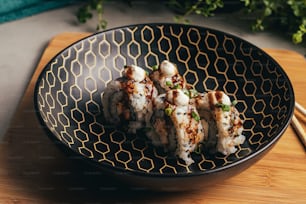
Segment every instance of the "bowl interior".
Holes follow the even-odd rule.
[[[135,25],[114,29],[96,34],[86,38],[68,47],[49,62],[40,76],[35,88],[35,107],[41,121],[46,127],[49,133],[68,148],[103,167],[110,167],[119,170],[143,173],[149,173],[153,175],[183,175],[192,173],[199,174],[231,165],[244,158],[254,156],[256,152],[265,148],[278,139],[288,124],[293,110],[293,91],[287,76],[277,63],[262,50],[239,38],[219,31],[201,27],[172,24],[153,24],[151,25]],[[132,135],[108,126],[103,117],[103,108],[101,100],[103,96],[103,91],[109,82],[121,76],[124,65],[135,64],[150,71],[152,66],[157,64],[166,58],[177,64],[180,74],[186,79],[188,83],[201,92],[212,90],[222,90],[234,100],[238,101],[237,107],[244,122],[244,134],[247,138],[245,143],[239,146],[236,153],[228,156],[203,154],[191,154],[196,163],[189,166],[179,159],[167,155],[163,150],[153,147],[143,134]]]

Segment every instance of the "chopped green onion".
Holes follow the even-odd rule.
[[[232,105],[235,106],[238,102],[239,101],[236,100],[232,101]]]
[[[186,89],[183,90],[183,91],[185,95],[187,95],[190,99],[190,94],[188,90]]]
[[[191,89],[190,88],[189,93],[190,98],[194,98],[194,97],[198,96],[198,94],[197,90],[193,89]]]
[[[200,121],[200,116],[195,112],[193,110],[191,114],[192,116],[197,122]]]
[[[223,103],[218,103],[214,106],[221,108],[222,110],[222,111],[226,112],[230,111],[230,105],[222,104]]]
[[[222,110],[226,112],[230,111],[230,106],[229,105],[225,105],[225,103],[222,107]]]
[[[201,154],[202,152],[202,143],[199,143],[195,149],[194,152],[197,154]]]
[[[155,71],[159,69],[159,66],[157,65],[153,65],[152,67],[153,71]]]
[[[165,109],[165,113],[168,117],[169,116],[172,114],[173,110],[173,109],[169,107]]]
[[[146,69],[145,71],[147,76],[149,76],[149,73]]]
[[[191,90],[185,89],[183,91],[185,95],[186,95],[190,98],[193,98],[198,96],[198,91],[194,89],[189,89]],[[181,86],[180,88],[182,88]]]
[[[182,88],[180,84],[177,84],[172,88],[177,89],[181,89]]]
[[[166,81],[166,85],[170,87],[171,86],[173,85],[171,81]]]

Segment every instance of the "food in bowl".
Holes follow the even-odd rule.
[[[210,187],[244,171],[270,151],[281,137],[288,126],[294,109],[294,93],[289,78],[279,64],[268,55],[265,51],[238,37],[213,29],[191,25],[169,24],[140,24],[116,28],[89,36],[67,47],[52,59],[43,70],[39,77],[34,90],[34,105],[40,122],[49,137],[65,152],[81,158],[90,163],[100,171],[105,171],[119,180],[126,181],[129,185],[158,190],[163,189],[196,190]],[[102,104],[102,100],[105,89],[111,82],[122,76],[125,65],[136,65],[150,72],[156,64],[161,64],[164,59],[168,59],[176,63],[180,74],[188,85],[204,95],[215,90],[221,90],[233,100],[237,100],[235,107],[239,112],[239,116],[243,121],[243,134],[246,140],[243,144],[235,146],[236,152],[228,155],[206,152],[207,141],[201,145],[204,151],[200,154],[190,153],[194,163],[189,166],[181,159],[164,151],[162,147],[154,147],[143,130],[136,130],[138,134],[130,134],[107,123],[104,117],[105,108]],[[213,146],[217,152],[217,142],[212,140]],[[197,107],[199,115],[204,111]]]
[[[222,91],[209,91],[204,93],[200,93],[187,84],[184,79],[179,73],[176,65],[167,60],[163,60],[160,64],[153,67],[153,72],[149,74],[142,68],[135,65],[126,66],[124,70],[124,76],[110,82],[107,86],[104,92],[102,102],[104,109],[104,116],[111,124],[127,128],[128,132],[135,133],[139,130],[145,130],[147,137],[151,140],[153,145],[159,147],[163,147],[168,153],[173,153],[189,165],[195,162],[191,157],[191,152],[208,152],[213,153],[217,151],[225,155],[234,154],[237,150],[236,146],[242,144],[245,140],[243,133],[243,120],[239,117],[239,113],[235,106],[236,101],[231,101],[229,97]]]

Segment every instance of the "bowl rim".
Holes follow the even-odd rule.
[[[271,56],[267,52],[250,42],[238,36],[224,31],[209,27],[189,24],[171,23],[149,23],[131,24],[115,27],[90,34],[74,42],[62,49],[45,64],[35,83],[34,90],[34,107],[36,115],[40,124],[49,138],[58,146],[60,147],[62,151],[65,151],[80,158],[89,164],[94,165],[103,170],[114,170],[118,173],[123,173],[127,175],[140,176],[164,178],[173,178],[188,177],[208,175],[223,172],[228,169],[241,165],[247,161],[255,158],[271,150],[271,149],[285,132],[289,125],[294,112],[295,96],[293,86],[287,74],[280,64]],[[102,35],[116,30],[125,29],[130,27],[149,26],[178,26],[188,28],[204,29],[216,33],[220,33],[241,41],[259,51],[268,58],[272,63],[276,65],[277,69],[281,72],[283,77],[287,80],[289,92],[291,96],[290,104],[288,108],[288,113],[281,130],[267,143],[263,145],[257,150],[231,163],[216,168],[188,173],[187,172],[175,174],[148,172],[136,170],[127,170],[119,167],[102,164],[91,158],[85,156],[76,151],[60,141],[47,126],[44,122],[39,110],[38,100],[38,94],[39,84],[51,63],[64,52],[74,46],[85,40],[98,35]]]

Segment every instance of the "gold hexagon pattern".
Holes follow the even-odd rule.
[[[98,163],[102,166],[112,167],[116,169],[162,175],[175,174],[188,174],[192,172],[204,172],[228,165],[253,154],[257,150],[263,147],[280,134],[290,118],[293,92],[289,80],[278,64],[261,50],[239,38],[222,32],[200,27],[172,24],[153,24],[151,25],[135,25],[111,30],[95,34],[72,45],[60,53],[46,66],[37,83],[35,91],[35,106],[42,124],[46,126],[49,133],[62,142],[66,147],[83,156]],[[177,64],[180,73],[190,85],[202,92],[212,90],[222,90],[230,96],[232,100],[238,100],[237,109],[241,112],[241,116],[245,121],[244,126],[247,139],[245,143],[238,147],[238,151],[234,154],[227,156],[219,154],[214,155],[192,154],[195,163],[189,166],[175,157],[167,155],[163,150],[154,147],[142,134],[132,135],[108,126],[103,115],[103,107],[101,101],[104,89],[110,81],[121,76],[124,65],[135,64],[150,71],[151,67],[166,58]]]

